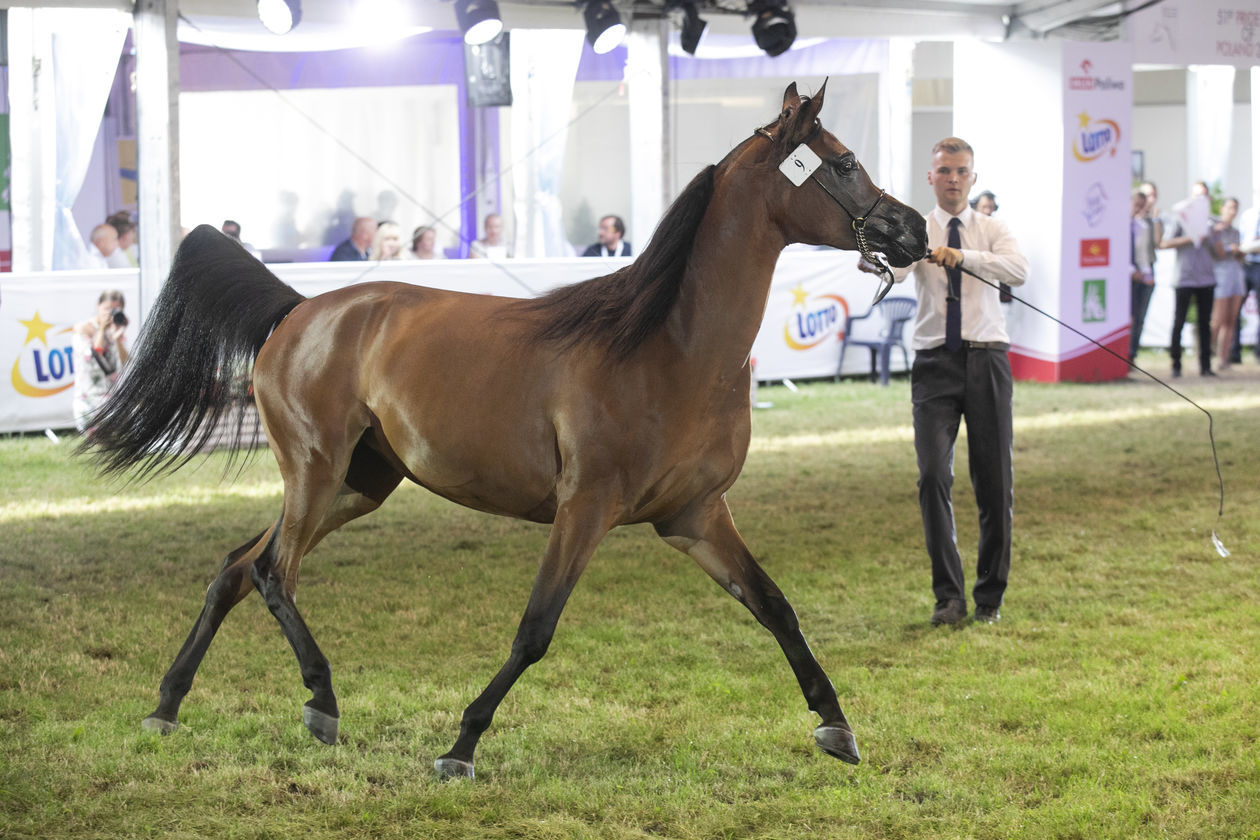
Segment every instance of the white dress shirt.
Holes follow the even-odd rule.
[[[1015,286],[1023,285],[1028,275],[1028,263],[1007,227],[996,218],[978,213],[968,207],[958,215],[963,266],[990,281]],[[916,351],[934,348],[945,344],[947,277],[943,267],[922,260],[908,267],[894,270],[894,279],[901,283],[912,271],[916,279],[918,307],[912,344]],[[961,285],[961,334],[964,341],[991,342],[1009,342],[998,290],[964,273]],[[952,216],[938,206],[926,216],[929,251],[948,244],[948,225]]]

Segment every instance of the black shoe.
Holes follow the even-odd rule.
[[[993,624],[999,621],[1001,617],[1000,612],[1000,608],[997,606],[977,605],[974,612],[973,619],[976,623]]]
[[[935,609],[930,619],[932,626],[951,625],[959,623],[967,617],[967,610],[965,601],[961,599],[949,599],[937,602]]]
[[[1173,378],[1180,378],[1182,374],[1180,365],[1174,365],[1172,368],[1171,374]]]
[[[1201,371],[1201,376],[1206,377],[1215,377],[1218,375],[1210,369],[1206,369]]]

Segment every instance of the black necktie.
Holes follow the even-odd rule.
[[[945,346],[947,350],[956,351],[962,346],[961,331],[961,271],[956,268],[946,268],[948,285],[945,338]],[[961,251],[960,221],[956,216],[949,221],[948,247]]]

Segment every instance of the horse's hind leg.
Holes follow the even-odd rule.
[[[177,728],[179,707],[191,686],[197,670],[211,642],[227,613],[249,593],[253,586],[249,571],[258,553],[255,549],[262,543],[264,552],[274,546],[270,538],[263,543],[269,532],[274,533],[274,525],[227,555],[219,574],[207,590],[204,607],[173,663],[162,680],[158,708],[141,723],[146,731],[168,734]]]
[[[355,451],[339,490],[332,491],[310,471],[298,478],[286,474],[286,496],[278,551],[263,553],[249,569],[252,579],[290,644],[298,661],[304,685],[313,693],[303,708],[303,721],[311,733],[323,743],[336,743],[339,724],[339,711],[332,685],[330,664],[320,650],[296,606],[296,590],[301,559],[326,535],[347,522],[375,510],[401,481],[402,476],[386,464],[379,454],[361,444]]]
[[[598,543],[607,532],[606,511],[595,505],[569,503],[561,506],[557,512],[548,545],[508,659],[483,692],[466,708],[461,721],[460,733],[452,749],[435,761],[435,770],[444,778],[473,777],[473,754],[480,736],[491,724],[495,711],[514,683],[529,666],[542,658],[548,648],[565,603]]]
[[[854,735],[840,707],[833,686],[814,656],[802,634],[794,611],[780,590],[754,559],[737,531],[724,500],[676,521],[657,525],[657,531],[667,543],[692,557],[721,586],[750,610],[756,619],[772,633],[784,652],[797,678],[809,708],[820,715],[822,722],[815,730],[815,741],[822,750],[848,763],[857,764],[860,759]]]

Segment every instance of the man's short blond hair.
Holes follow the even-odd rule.
[[[969,154],[974,158],[974,149],[964,140],[957,137],[947,137],[936,143],[932,150],[933,155],[943,151],[949,153],[958,153],[965,152]]]

